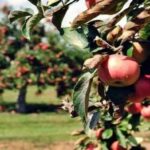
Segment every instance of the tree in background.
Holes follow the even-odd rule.
[[[78,55],[78,50],[73,50],[72,47],[66,45],[66,43],[62,40],[60,40],[60,36],[52,31],[53,33],[50,34],[45,32],[45,26],[41,24],[33,30],[33,36],[32,41],[28,41],[20,34],[21,24],[24,20],[20,20],[11,26],[7,22],[2,22],[0,27],[1,33],[1,55],[0,59],[1,63],[1,93],[6,89],[18,89],[19,93],[17,101],[17,111],[23,113],[27,111],[25,102],[27,91],[27,87],[30,85],[37,85],[37,94],[41,94],[44,89],[49,85],[56,86],[57,92],[57,97],[63,96],[68,94],[70,95],[71,88],[76,82],[77,78],[80,74],[80,65],[83,61],[83,57],[80,55]],[[84,58],[88,55],[84,52],[83,52]],[[77,59],[79,63],[75,63]],[[8,10],[8,7],[4,8]],[[71,55],[71,57],[68,56]]]

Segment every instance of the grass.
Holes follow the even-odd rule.
[[[78,119],[72,119],[66,114],[61,114],[49,113],[24,115],[5,113],[4,113],[0,115],[0,140],[23,140],[33,142],[49,143],[59,141],[71,141],[75,139],[75,138],[70,135],[71,132],[76,129],[81,127]]]
[[[38,113],[33,113],[22,115],[24,114],[17,114],[12,111],[13,112],[4,112],[0,113],[0,149],[3,150],[18,150],[22,149],[27,150],[31,149],[34,150],[42,150],[47,148],[47,150],[50,150],[52,149],[48,146],[52,145],[53,146],[56,142],[56,146],[61,144],[63,141],[63,145],[67,146],[66,142],[70,141],[74,141],[79,138],[78,137],[74,137],[70,135],[71,132],[82,127],[81,123],[79,119],[79,118],[72,119],[68,114],[59,110],[59,111],[54,112]],[[56,97],[55,88],[51,87],[45,90],[43,94],[41,95],[35,95],[36,89],[37,88],[33,86],[28,88],[27,101],[28,104],[60,104],[61,100]],[[0,100],[0,104],[10,104],[8,103],[14,104],[16,101],[18,93],[16,90],[12,91],[7,90],[2,96]],[[144,129],[149,128],[149,122],[145,122],[142,126],[143,132],[139,135],[145,137],[145,134]],[[55,150],[73,150],[72,145],[67,149],[66,148],[60,146],[51,150]],[[8,145],[1,148],[1,144]],[[149,131],[146,136],[149,138]],[[13,148],[11,147],[15,145],[13,144],[17,145]],[[27,145],[24,147],[22,146]],[[46,146],[46,148],[43,147]]]
[[[76,137],[72,137],[70,134],[72,131],[78,129],[82,127],[79,118],[75,119],[70,118],[69,114],[65,113],[61,111],[59,111],[55,113],[54,112],[42,113],[33,113],[24,115],[22,114],[17,114],[13,112],[7,113],[9,112],[6,112],[0,113],[0,141],[14,141],[21,140],[30,142],[41,143],[49,143],[61,141],[71,141],[76,139]],[[43,94],[39,96],[35,95],[36,89],[35,87],[29,87],[27,97],[27,103],[30,104],[34,103],[41,104],[57,104],[61,103],[61,100],[57,98],[56,97],[55,89],[52,87],[50,87],[46,90],[45,90]],[[1,102],[0,103],[2,104],[15,103],[17,98],[18,92],[16,91],[6,91],[2,96]]]
[[[30,103],[42,104],[40,103],[45,104],[56,104],[60,103],[60,99],[56,97],[56,96],[55,88],[53,87],[49,87],[43,91],[44,92],[40,95],[37,95],[35,94],[37,89],[35,86],[30,86],[29,88],[28,86],[27,99],[26,97],[27,103],[31,104]],[[18,94],[18,90],[6,90],[0,99],[1,104],[2,102],[7,103],[12,103],[16,102],[16,101]]]

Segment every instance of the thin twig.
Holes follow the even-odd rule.
[[[74,0],[68,3],[67,4],[68,0],[66,0],[62,3],[60,3],[57,5],[58,6],[52,7],[49,9],[45,11],[44,15],[45,17],[49,17],[53,15],[53,14],[57,12],[63,8],[68,6],[75,2],[79,1],[78,0]]]
[[[123,48],[123,46],[115,47],[111,45],[107,42],[101,38],[100,37],[96,37],[95,40],[96,44],[101,47],[104,48],[112,50],[114,52],[121,52]]]

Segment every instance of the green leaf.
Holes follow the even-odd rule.
[[[22,28],[22,32],[25,37],[30,40],[31,38],[31,32],[35,25],[37,25],[38,22],[43,18],[42,14],[37,14],[33,16],[28,18],[24,24]]]
[[[98,121],[99,123],[100,115],[100,114],[97,110],[96,112],[92,112],[91,116],[88,118],[87,124],[87,128],[94,129],[97,125]]]
[[[128,143],[129,141],[130,145],[136,147],[134,146],[138,146],[138,142],[136,140],[133,136],[129,136],[128,139]]]
[[[144,6],[148,6],[146,7],[150,6],[150,1],[149,0],[145,0],[144,2]]]
[[[110,139],[111,138],[113,134],[113,130],[111,129],[107,129],[103,131],[102,136],[103,139]]]
[[[122,147],[127,148],[127,141],[125,136],[120,129],[117,128],[116,130],[117,136]]]
[[[85,120],[87,113],[88,107],[89,97],[92,81],[93,78],[95,73],[85,72],[87,73],[85,73],[81,76],[79,80],[75,86],[73,94],[73,102],[75,110],[79,115],[82,119],[84,121],[86,121],[86,118]]]
[[[104,120],[107,121],[112,121],[113,118],[112,117],[110,113],[108,112],[107,111],[104,117]]]
[[[132,57],[133,55],[133,47],[130,47],[127,51],[127,56]]]
[[[61,33],[66,41],[68,43],[81,50],[89,50],[87,51],[91,50],[89,48],[89,43],[82,29],[81,28],[75,29],[69,27],[67,28],[63,28],[63,31],[62,29]]]
[[[62,22],[65,15],[68,9],[68,7],[63,7],[65,8],[61,9],[55,13],[53,15],[52,19],[52,23],[56,26],[59,31],[60,31]]]
[[[149,39],[150,35],[150,23],[149,23],[141,29],[139,33],[140,38],[145,39],[145,40]]]
[[[18,19],[24,17],[33,15],[28,12],[24,11],[13,11],[13,13],[12,11],[8,17],[11,23],[12,22],[13,22]]]
[[[107,143],[106,142],[102,142],[101,145],[102,150],[109,150],[107,146]]]

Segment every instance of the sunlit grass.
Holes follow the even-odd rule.
[[[71,141],[78,138],[70,135],[70,133],[74,130],[81,128],[82,126],[79,120],[79,118],[75,119],[70,118],[69,114],[59,110],[58,112],[54,113],[55,112],[42,113],[20,114],[14,113],[13,111],[11,112],[4,112],[0,113],[0,141],[13,141],[22,140],[26,142],[28,141],[36,143],[48,143],[62,141]],[[33,86],[28,88],[27,99],[27,103],[30,104],[59,104],[61,103],[61,99],[57,98],[56,95],[55,88],[51,87],[50,87],[44,91],[41,95],[35,95],[36,89],[37,88]],[[18,91],[16,90],[7,90],[2,96],[0,103],[3,104],[16,103],[16,100],[18,95]]]

